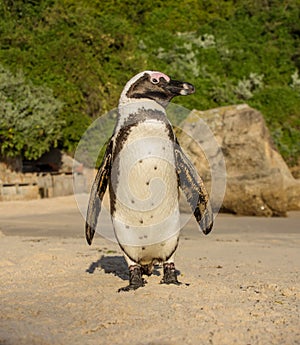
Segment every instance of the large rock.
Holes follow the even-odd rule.
[[[222,165],[222,152],[226,163],[226,192],[222,205],[223,209],[237,214],[265,216],[285,216],[287,210],[300,210],[300,181],[294,179],[283,159],[274,146],[262,115],[256,110],[245,104],[219,108],[206,111],[192,111],[188,117],[182,124],[178,133],[179,141],[196,166],[199,173],[203,178],[210,191],[212,179],[217,175],[223,176]],[[213,142],[212,134],[219,145],[219,149]],[[213,199],[216,199],[216,187],[213,195]],[[223,197],[222,192],[220,187],[220,197]]]

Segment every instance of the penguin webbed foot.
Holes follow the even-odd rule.
[[[147,282],[142,277],[142,270],[140,266],[131,266],[129,269],[129,276],[130,274],[129,281],[129,285],[119,289],[118,288],[118,292],[124,291],[126,292],[137,289],[144,286]]]
[[[182,283],[178,281],[177,276],[177,274],[174,263],[165,263],[163,266],[164,275],[163,278],[160,283],[163,284],[170,284],[181,285]]]

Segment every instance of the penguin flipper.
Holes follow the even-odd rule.
[[[106,190],[110,174],[111,168],[111,164],[112,148],[111,141],[107,147],[102,163],[99,168],[92,186],[90,194],[86,219],[85,227],[85,231],[86,239],[89,245],[91,245],[95,232],[97,224],[98,217],[101,209],[101,203]]]
[[[212,208],[210,203],[209,196],[206,190],[202,180],[199,176],[195,168],[188,158],[184,153],[178,143],[175,146],[175,150],[176,168],[180,186],[185,195],[188,202],[198,223],[204,234],[208,234],[212,230],[213,224],[213,215]]]

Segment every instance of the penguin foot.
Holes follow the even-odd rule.
[[[146,282],[142,277],[142,271],[140,266],[135,265],[129,267],[129,273],[130,277],[129,280],[129,285],[125,287],[119,289],[118,292],[125,291],[129,291],[139,289],[137,288],[142,287],[144,286]]]
[[[174,263],[165,263],[163,266],[164,274],[163,278],[160,283],[163,284],[170,284],[181,285],[182,283],[177,280],[177,274]]]

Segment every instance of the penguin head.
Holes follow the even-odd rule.
[[[121,95],[120,100],[120,104],[126,104],[137,101],[150,100],[154,101],[166,108],[169,103],[173,97],[181,95],[187,95],[192,94],[196,91],[192,84],[171,79],[170,77],[163,73],[156,71],[145,71],[138,74],[128,81]]]

